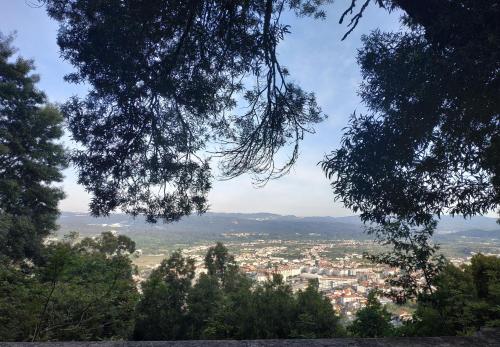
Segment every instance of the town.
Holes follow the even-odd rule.
[[[316,279],[319,284],[319,289],[330,301],[334,309],[345,321],[350,321],[355,317],[355,313],[365,305],[369,291],[376,290],[381,293],[378,298],[381,303],[388,306],[393,314],[393,324],[398,325],[412,317],[412,308],[408,305],[400,307],[394,304],[390,298],[383,295],[392,289],[386,280],[397,274],[397,269],[382,265],[369,262],[363,255],[363,251],[377,249],[372,241],[348,240],[333,240],[324,242],[297,240],[261,240],[250,241],[231,241],[224,244],[230,249],[242,271],[249,277],[258,282],[263,282],[273,278],[275,274],[281,275],[284,281],[289,284],[294,292],[305,289],[310,280]],[[182,254],[195,260],[197,277],[207,271],[204,267],[204,256],[206,252],[213,244],[207,243],[200,245],[193,245],[182,249]],[[145,280],[153,269],[157,267],[166,254],[163,253],[146,257],[150,260],[148,264],[140,263],[139,270],[138,282]],[[222,234],[222,236],[244,239],[255,236],[267,236],[263,234],[240,233]],[[466,264],[470,257],[456,257],[448,259],[455,265]],[[137,251],[142,256],[141,251]]]

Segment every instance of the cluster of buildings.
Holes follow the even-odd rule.
[[[270,279],[275,275],[281,275],[284,281],[289,284],[294,292],[305,289],[311,280],[317,281],[321,292],[329,299],[334,309],[347,320],[353,319],[357,311],[366,305],[368,294],[373,290],[387,292],[393,289],[388,285],[386,280],[397,273],[397,269],[382,265],[370,263],[360,254],[361,250],[369,249],[374,244],[370,241],[350,240],[342,240],[321,242],[314,240],[260,240],[253,241],[243,240],[239,241],[225,242],[243,272],[257,282],[263,282]],[[183,249],[183,254],[195,260],[196,272],[197,277],[206,270],[204,266],[204,258],[207,251],[214,244],[198,244]],[[143,266],[138,277],[138,282],[143,281],[165,256],[165,254],[156,254],[143,257],[155,258],[147,265]],[[397,324],[412,317],[408,309],[399,307],[395,313],[393,323]],[[251,236],[258,237],[266,235],[251,233],[233,233],[221,235],[228,237],[246,239]],[[473,252],[469,257],[449,257],[450,262],[458,266],[469,263]],[[379,296],[379,301],[383,304],[390,304],[391,300],[383,296]],[[136,255],[142,257],[140,253]]]
[[[380,266],[369,266],[356,254],[350,254],[341,259],[331,261],[323,259],[311,259],[306,258],[272,266],[256,268],[255,266],[242,265],[242,270],[258,282],[265,281],[275,274],[280,274],[285,282],[291,285],[293,291],[304,290],[311,280],[318,280],[319,289],[331,302],[334,309],[348,319],[354,316],[356,311],[365,305],[368,293],[374,289],[385,291],[389,290],[385,280],[387,277],[395,274],[395,270]],[[381,303],[388,303],[391,301],[384,297],[379,297]]]
[[[392,289],[386,280],[397,273],[397,269],[382,265],[368,262],[360,253],[365,250],[375,251],[373,241],[349,240],[322,241],[314,240],[279,240],[261,239],[250,241],[249,237],[261,237],[267,235],[251,233],[233,233],[221,235],[233,239],[225,244],[243,272],[257,282],[263,282],[270,279],[275,275],[280,275],[286,283],[290,285],[294,292],[305,289],[309,284],[311,280],[317,281],[320,290],[330,301],[333,307],[341,316],[347,320],[353,319],[357,311],[366,305],[368,295],[373,289],[382,292],[388,292]],[[144,255],[139,250],[136,255],[141,261],[139,266],[140,272],[137,278],[138,283],[144,280],[159,263],[166,257],[166,253]],[[182,250],[183,254],[195,260],[196,272],[197,277],[206,270],[204,266],[204,260],[207,250],[213,243],[193,245]],[[411,318],[411,311],[404,307],[395,307],[387,297],[379,296],[379,301],[383,304],[388,304],[393,311],[395,324]],[[470,262],[471,256],[465,257],[450,257],[449,260],[456,265],[466,264]]]
[[[368,293],[374,289],[382,291],[387,291],[391,289],[386,282],[387,278],[396,274],[396,269],[369,263],[359,253],[350,253],[332,259],[329,255],[329,250],[348,245],[353,246],[363,241],[344,240],[322,244],[292,241],[270,240],[259,240],[254,242],[239,243],[238,252],[233,252],[241,270],[256,281],[261,282],[271,279],[273,275],[281,275],[284,281],[290,285],[293,291],[304,290],[311,280],[318,280],[319,289],[331,302],[335,310],[347,319],[352,319],[357,311],[366,304]],[[209,246],[196,246],[184,250],[185,255],[192,257],[196,260],[197,268],[197,274],[204,272],[203,261],[203,255]],[[403,320],[410,316],[409,312],[402,311],[399,318]],[[382,296],[378,299],[384,304],[390,303],[390,300]],[[287,258],[286,254],[295,255]],[[228,244],[230,248],[236,246]],[[290,253],[290,247],[294,250]]]

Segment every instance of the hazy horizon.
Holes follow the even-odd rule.
[[[208,213],[217,214],[234,214],[251,215],[268,214],[286,217],[290,216],[300,218],[338,218],[355,217],[359,217],[359,214],[355,214],[346,209],[348,212],[348,214],[335,216],[331,215],[307,215],[287,214],[277,213],[265,211],[243,212],[239,211],[218,211],[210,210],[200,215],[202,216]],[[464,217],[460,215],[454,215],[446,214],[437,219],[448,218],[455,218],[462,219],[466,221],[473,219],[480,218],[486,218],[496,220],[499,218],[491,215],[477,215],[469,217]],[[84,214],[91,216],[89,211],[74,211],[61,209],[60,212],[61,214],[65,213]],[[131,216],[123,212],[118,210],[109,214],[112,215],[118,215]],[[193,214],[186,216],[181,219],[188,218],[191,216],[197,216],[201,214],[193,213]],[[93,217],[96,218],[106,218],[106,216]],[[177,222],[169,222],[168,224],[175,223]]]

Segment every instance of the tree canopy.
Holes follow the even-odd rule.
[[[31,72],[34,68],[33,62],[20,57],[14,58],[15,50],[11,45],[12,38],[0,34],[0,258],[4,256],[12,260],[35,259],[40,256],[42,241],[51,231],[55,230],[58,213],[57,203],[64,197],[62,190],[51,185],[62,180],[61,170],[66,166],[66,156],[63,148],[58,142],[63,133],[62,126],[63,119],[56,107],[48,103],[45,94],[36,88],[39,77]]]
[[[48,14],[60,23],[58,41],[62,54],[76,69],[66,80],[90,83],[91,90],[85,99],[75,98],[65,104],[63,111],[74,139],[83,149],[74,152],[73,159],[80,172],[79,181],[92,195],[91,210],[94,215],[105,215],[117,208],[132,214],[145,214],[149,221],[178,219],[195,211],[204,212],[208,206],[206,197],[211,185],[211,170],[206,151],[222,156],[222,169],[228,178],[252,171],[264,180],[286,173],[297,158],[299,141],[324,117],[313,96],[290,81],[288,69],[280,64],[276,49],[290,31],[280,14],[289,10],[300,16],[324,17],[327,0],[313,1],[156,1],[146,3],[136,0],[89,3],[83,0],[46,0]],[[354,115],[340,148],[326,158],[322,166],[333,182],[334,191],[349,208],[360,212],[363,219],[383,223],[396,216],[416,225],[428,224],[434,216],[449,212],[467,216],[486,212],[498,205],[498,50],[498,8],[496,0],[480,2],[469,0],[446,1],[368,0],[360,2],[353,0],[340,17],[341,23],[350,18],[345,38],[357,25],[371,2],[389,11],[400,10],[406,28],[396,33],[375,32],[366,37],[358,58],[364,79],[360,94],[369,111],[366,115]],[[291,158],[281,166],[274,161],[278,149],[291,144]],[[245,112],[236,112],[235,105],[247,105]]]
[[[45,246],[42,251],[42,259],[37,266],[22,269],[7,263],[0,263],[0,341],[8,341],[100,340],[105,339],[127,339],[132,332],[135,306],[139,296],[133,276],[135,270],[128,256],[104,249],[104,239],[117,241],[118,237],[105,234],[90,246],[89,239],[85,238],[78,242],[72,238]]]
[[[79,171],[79,181],[92,195],[90,210],[95,215],[105,215],[117,208],[134,215],[143,213],[151,223],[160,218],[166,221],[176,220],[195,211],[204,212],[208,206],[206,197],[211,185],[211,171],[206,153],[207,149],[222,157],[222,170],[227,177],[234,177],[246,172],[254,173],[265,180],[286,173],[297,158],[299,144],[305,133],[313,131],[312,125],[324,119],[313,94],[303,90],[288,79],[289,71],[278,62],[276,47],[289,31],[288,26],[280,22],[281,13],[287,9],[301,16],[323,17],[322,4],[329,1],[166,1],[118,0],[95,2],[83,0],[46,0],[47,13],[60,23],[58,42],[62,56],[75,67],[76,71],[66,77],[67,81],[90,84],[91,89],[86,98],[72,98],[62,109],[73,138],[82,148],[73,152],[73,160]],[[290,159],[281,165],[273,160],[279,148],[290,146]],[[244,112],[235,109],[236,104],[247,106]]]
[[[448,263],[435,280],[435,291],[431,294],[420,295],[417,302],[417,308],[412,321],[404,325],[400,330],[401,335],[414,336],[440,336],[463,335],[471,334],[485,326],[494,327],[500,327],[500,261],[498,257],[479,254],[471,258],[471,263],[460,268]]]
[[[361,219],[369,224],[369,232],[374,232],[382,243],[394,245],[396,252],[372,258],[410,270],[399,282],[415,295],[418,290],[412,277],[419,273],[425,275],[427,292],[431,287],[433,276],[439,271],[439,259],[434,258],[438,247],[431,240],[436,224],[434,220],[444,214],[460,215],[464,217],[487,213],[498,208],[500,201],[500,146],[500,55],[499,3],[495,0],[483,1],[462,0],[452,1],[398,1],[376,2],[389,9],[403,9],[404,29],[394,33],[384,33],[377,30],[363,37],[363,46],[357,55],[363,78],[359,94],[368,111],[364,114],[354,113],[342,138],[340,147],[325,158],[321,165],[331,182],[335,196],[347,207],[360,214]],[[373,229],[374,224],[381,227]]]
[[[332,182],[334,192],[346,206],[360,213],[363,220],[384,224],[398,218],[417,226],[430,223],[434,217],[447,213],[469,216],[487,213],[499,205],[498,167],[500,110],[499,95],[500,34],[498,1],[422,1],[405,15],[406,30],[395,33],[383,33],[376,31],[363,38],[364,46],[359,52],[358,59],[364,81],[360,89],[360,95],[368,110],[366,115],[354,114],[342,140],[341,148],[333,152],[323,163],[323,168]]]
[[[356,317],[352,323],[348,328],[350,333],[358,337],[376,337],[391,336],[393,332],[394,328],[391,323],[391,315],[383,305],[380,302],[377,298],[377,290],[373,290],[368,294],[366,306],[361,309],[356,313]]]
[[[282,277],[277,275],[262,284],[255,283],[239,270],[224,244],[219,243],[207,251],[205,262],[207,273],[203,273],[194,281],[193,259],[183,257],[179,251],[175,252],[156,269],[143,285],[143,295],[137,307],[137,314],[134,338],[140,340],[195,339],[254,339],[277,338],[315,338],[341,336],[343,332],[339,319],[328,299],[319,292],[317,283],[310,283],[307,289],[294,294],[290,286],[283,281]],[[212,267],[216,262],[218,270],[225,269],[230,271],[215,271]],[[218,255],[214,264],[214,254]]]
[[[205,257],[205,266],[207,270],[208,275],[212,276],[218,279],[221,283],[225,282],[226,278],[232,275],[232,272],[237,271],[237,266],[233,255],[229,254],[228,250],[221,242],[217,242],[216,246],[209,248]]]

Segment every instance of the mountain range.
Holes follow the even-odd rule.
[[[112,214],[108,217],[95,218],[85,213],[63,212],[59,219],[60,230],[59,234],[65,234],[71,231],[77,231],[83,235],[95,234],[108,230],[115,230],[121,233],[150,238],[166,238],[171,241],[180,242],[194,239],[209,240],[220,239],[221,236],[230,237],[240,233],[246,233],[255,238],[303,239],[307,238],[328,239],[365,239],[370,237],[363,232],[364,227],[358,216],[334,217],[299,217],[291,215],[281,215],[269,213],[219,213],[209,212],[205,214],[187,217],[178,222],[166,224],[161,222],[154,224],[147,224],[142,216],[134,218],[123,214]],[[475,237],[500,239],[500,226],[496,222],[495,218],[476,216],[466,220],[460,217],[442,216],[437,228],[437,237],[447,238],[460,237]]]

